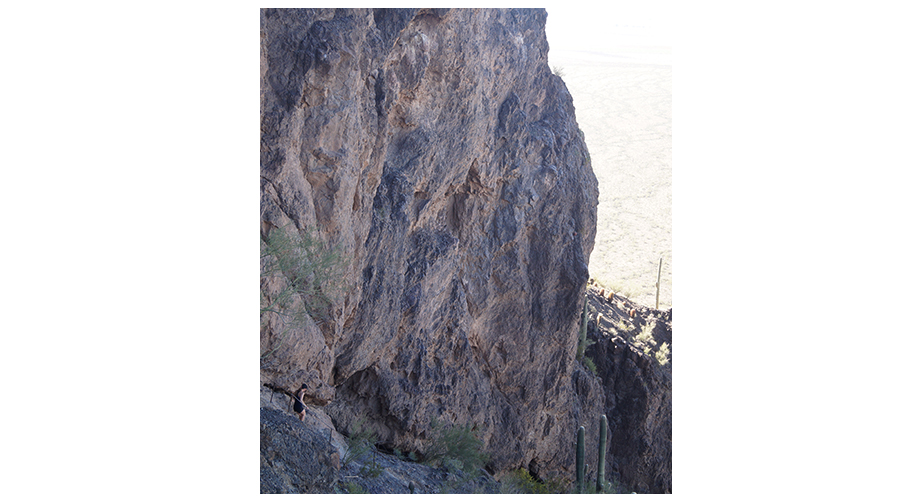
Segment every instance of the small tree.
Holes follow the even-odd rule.
[[[329,246],[314,229],[296,230],[279,228],[270,232],[267,238],[260,238],[260,324],[261,334],[265,329],[281,330],[275,345],[261,353],[261,359],[265,359],[280,348],[288,331],[303,326],[308,317],[320,322],[326,318],[332,297],[343,289],[343,280],[348,260],[340,250]]]

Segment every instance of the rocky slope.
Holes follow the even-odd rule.
[[[311,406],[306,419],[302,423],[290,410],[288,398],[263,386],[261,390],[260,409],[260,493],[386,493],[395,494],[420,493],[500,493],[500,483],[484,471],[468,475],[418,463],[396,453],[368,450],[353,456],[348,455],[349,446],[346,439],[333,428],[330,418],[319,407]]]
[[[609,291],[592,284],[587,291],[589,315],[587,337],[593,344],[587,347],[585,354],[594,364],[606,398],[604,410],[609,422],[608,469],[616,480],[634,491],[642,493],[670,493],[672,488],[672,309],[659,311],[646,307],[614,293],[610,300]]]
[[[262,9],[261,14],[261,105],[260,205],[262,248],[278,230],[309,231],[347,258],[340,285],[323,291],[326,301],[312,305],[298,296],[301,321],[285,322],[277,315],[260,315],[261,382],[290,391],[309,383],[308,401],[322,408],[342,433],[360,418],[377,431],[379,442],[404,452],[421,450],[430,437],[432,419],[476,428],[491,456],[487,470],[497,472],[525,467],[537,476],[574,475],[574,447],[569,444],[578,425],[588,427],[588,443],[597,449],[597,417],[605,410],[607,389],[575,360],[577,328],[596,225],[597,183],[565,84],[548,69],[544,10],[368,9]],[[265,275],[261,279],[261,310],[284,290],[285,278]],[[268,427],[284,438],[265,441],[274,449],[289,436],[301,440],[301,431],[270,414]],[[596,468],[596,455],[587,462]]]
[[[613,492],[668,493],[672,491],[671,468],[671,347],[672,313],[645,308],[624,297],[615,295],[610,299],[594,284],[587,291],[589,310],[587,334],[590,344],[585,353],[596,365],[595,374],[602,383],[607,403],[605,410],[609,418],[609,444],[607,456],[607,479],[612,482]],[[443,468],[414,463],[385,448],[353,458],[347,455],[349,439],[335,430],[329,416],[314,404],[303,424],[291,411],[289,398],[262,385],[260,404],[261,492],[352,493],[520,493],[533,492],[516,484],[508,473],[466,475]],[[588,453],[587,482],[592,485],[596,479],[596,461],[590,460],[592,453]],[[562,492],[573,492],[572,477],[557,476]],[[377,463],[377,473],[372,474],[366,469]],[[574,446],[574,439],[559,446]]]

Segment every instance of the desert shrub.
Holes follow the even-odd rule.
[[[545,485],[539,482],[524,468],[521,468],[505,475],[501,479],[501,493],[506,494],[547,494]]]
[[[653,337],[652,333],[655,323],[648,323],[642,327],[641,332],[634,336],[633,341],[636,345],[641,346],[647,345],[652,346],[656,344],[656,342]]]
[[[669,348],[667,343],[664,341],[655,355],[656,358],[660,365],[662,366],[666,365],[669,361]]]
[[[375,433],[364,419],[357,419],[351,426],[348,441],[349,448],[344,459],[345,464],[349,463],[371,452],[371,460],[367,460],[362,466],[360,472],[360,476],[372,478],[377,477],[383,472],[384,468],[376,462],[375,446],[377,441],[377,437]]]
[[[546,481],[541,481],[532,476],[526,469],[521,468],[504,475],[501,479],[501,493],[506,494],[563,494],[568,493],[569,486],[558,478],[552,478]]]
[[[384,471],[384,467],[378,464],[374,460],[374,453],[373,455],[373,461],[363,466],[360,471],[360,476],[368,478],[377,478]]]
[[[444,466],[451,472],[463,472],[463,465],[462,461],[456,458],[450,457],[444,457],[443,462]]]
[[[653,337],[652,332],[654,324],[652,323],[648,323],[642,328],[641,332],[633,336],[632,342],[637,348],[641,349],[644,354],[648,356],[650,355],[656,343],[655,339]]]
[[[351,426],[349,430],[348,441],[348,450],[344,457],[343,463],[347,464],[361,457],[370,450],[374,453],[375,444],[377,440],[374,432],[367,424],[364,419],[357,419]]]
[[[394,448],[393,451],[394,456],[404,461],[416,462],[417,458],[415,452],[411,451],[406,455],[402,450],[398,448]]]
[[[632,344],[636,347],[642,350],[645,355],[654,357],[661,367],[665,365],[669,362],[669,345],[665,342],[657,347],[657,342],[653,336],[653,330],[656,323],[648,323],[642,328],[640,333],[634,335],[631,339]]]
[[[569,493],[569,484],[558,477],[554,477],[547,480],[543,481],[543,485],[547,488],[548,492],[552,494],[562,494]]]
[[[488,459],[487,455],[482,452],[483,443],[474,431],[465,426],[440,424],[434,419],[431,424],[432,430],[432,437],[424,451],[427,463],[442,466],[452,471],[459,471],[467,473],[473,473],[484,466]]]
[[[632,328],[633,327],[623,320],[619,320],[619,321],[615,326],[615,328],[619,330],[622,334],[627,334]]]
[[[355,482],[351,481],[343,484],[346,489],[348,494],[364,494],[368,493],[365,488]]]

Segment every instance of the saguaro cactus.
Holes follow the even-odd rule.
[[[600,420],[600,436],[598,450],[598,470],[596,486],[596,490],[599,492],[605,492],[606,488],[605,473],[606,441],[607,443],[607,419],[606,415],[601,415]]]
[[[583,426],[580,426],[578,430],[577,437],[576,460],[576,473],[577,493],[581,494],[584,490],[584,480],[585,458],[584,450],[585,448],[585,430]]]
[[[582,360],[587,346],[587,319],[588,310],[587,295],[585,294],[583,305],[583,309],[581,326],[579,332],[579,340],[577,348],[576,357],[579,361]]]

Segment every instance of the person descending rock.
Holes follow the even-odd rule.
[[[293,396],[294,400],[293,406],[293,410],[298,413],[301,421],[305,419],[307,407],[303,401],[304,396],[308,388],[307,384],[302,384],[300,389],[296,392],[296,396]]]

